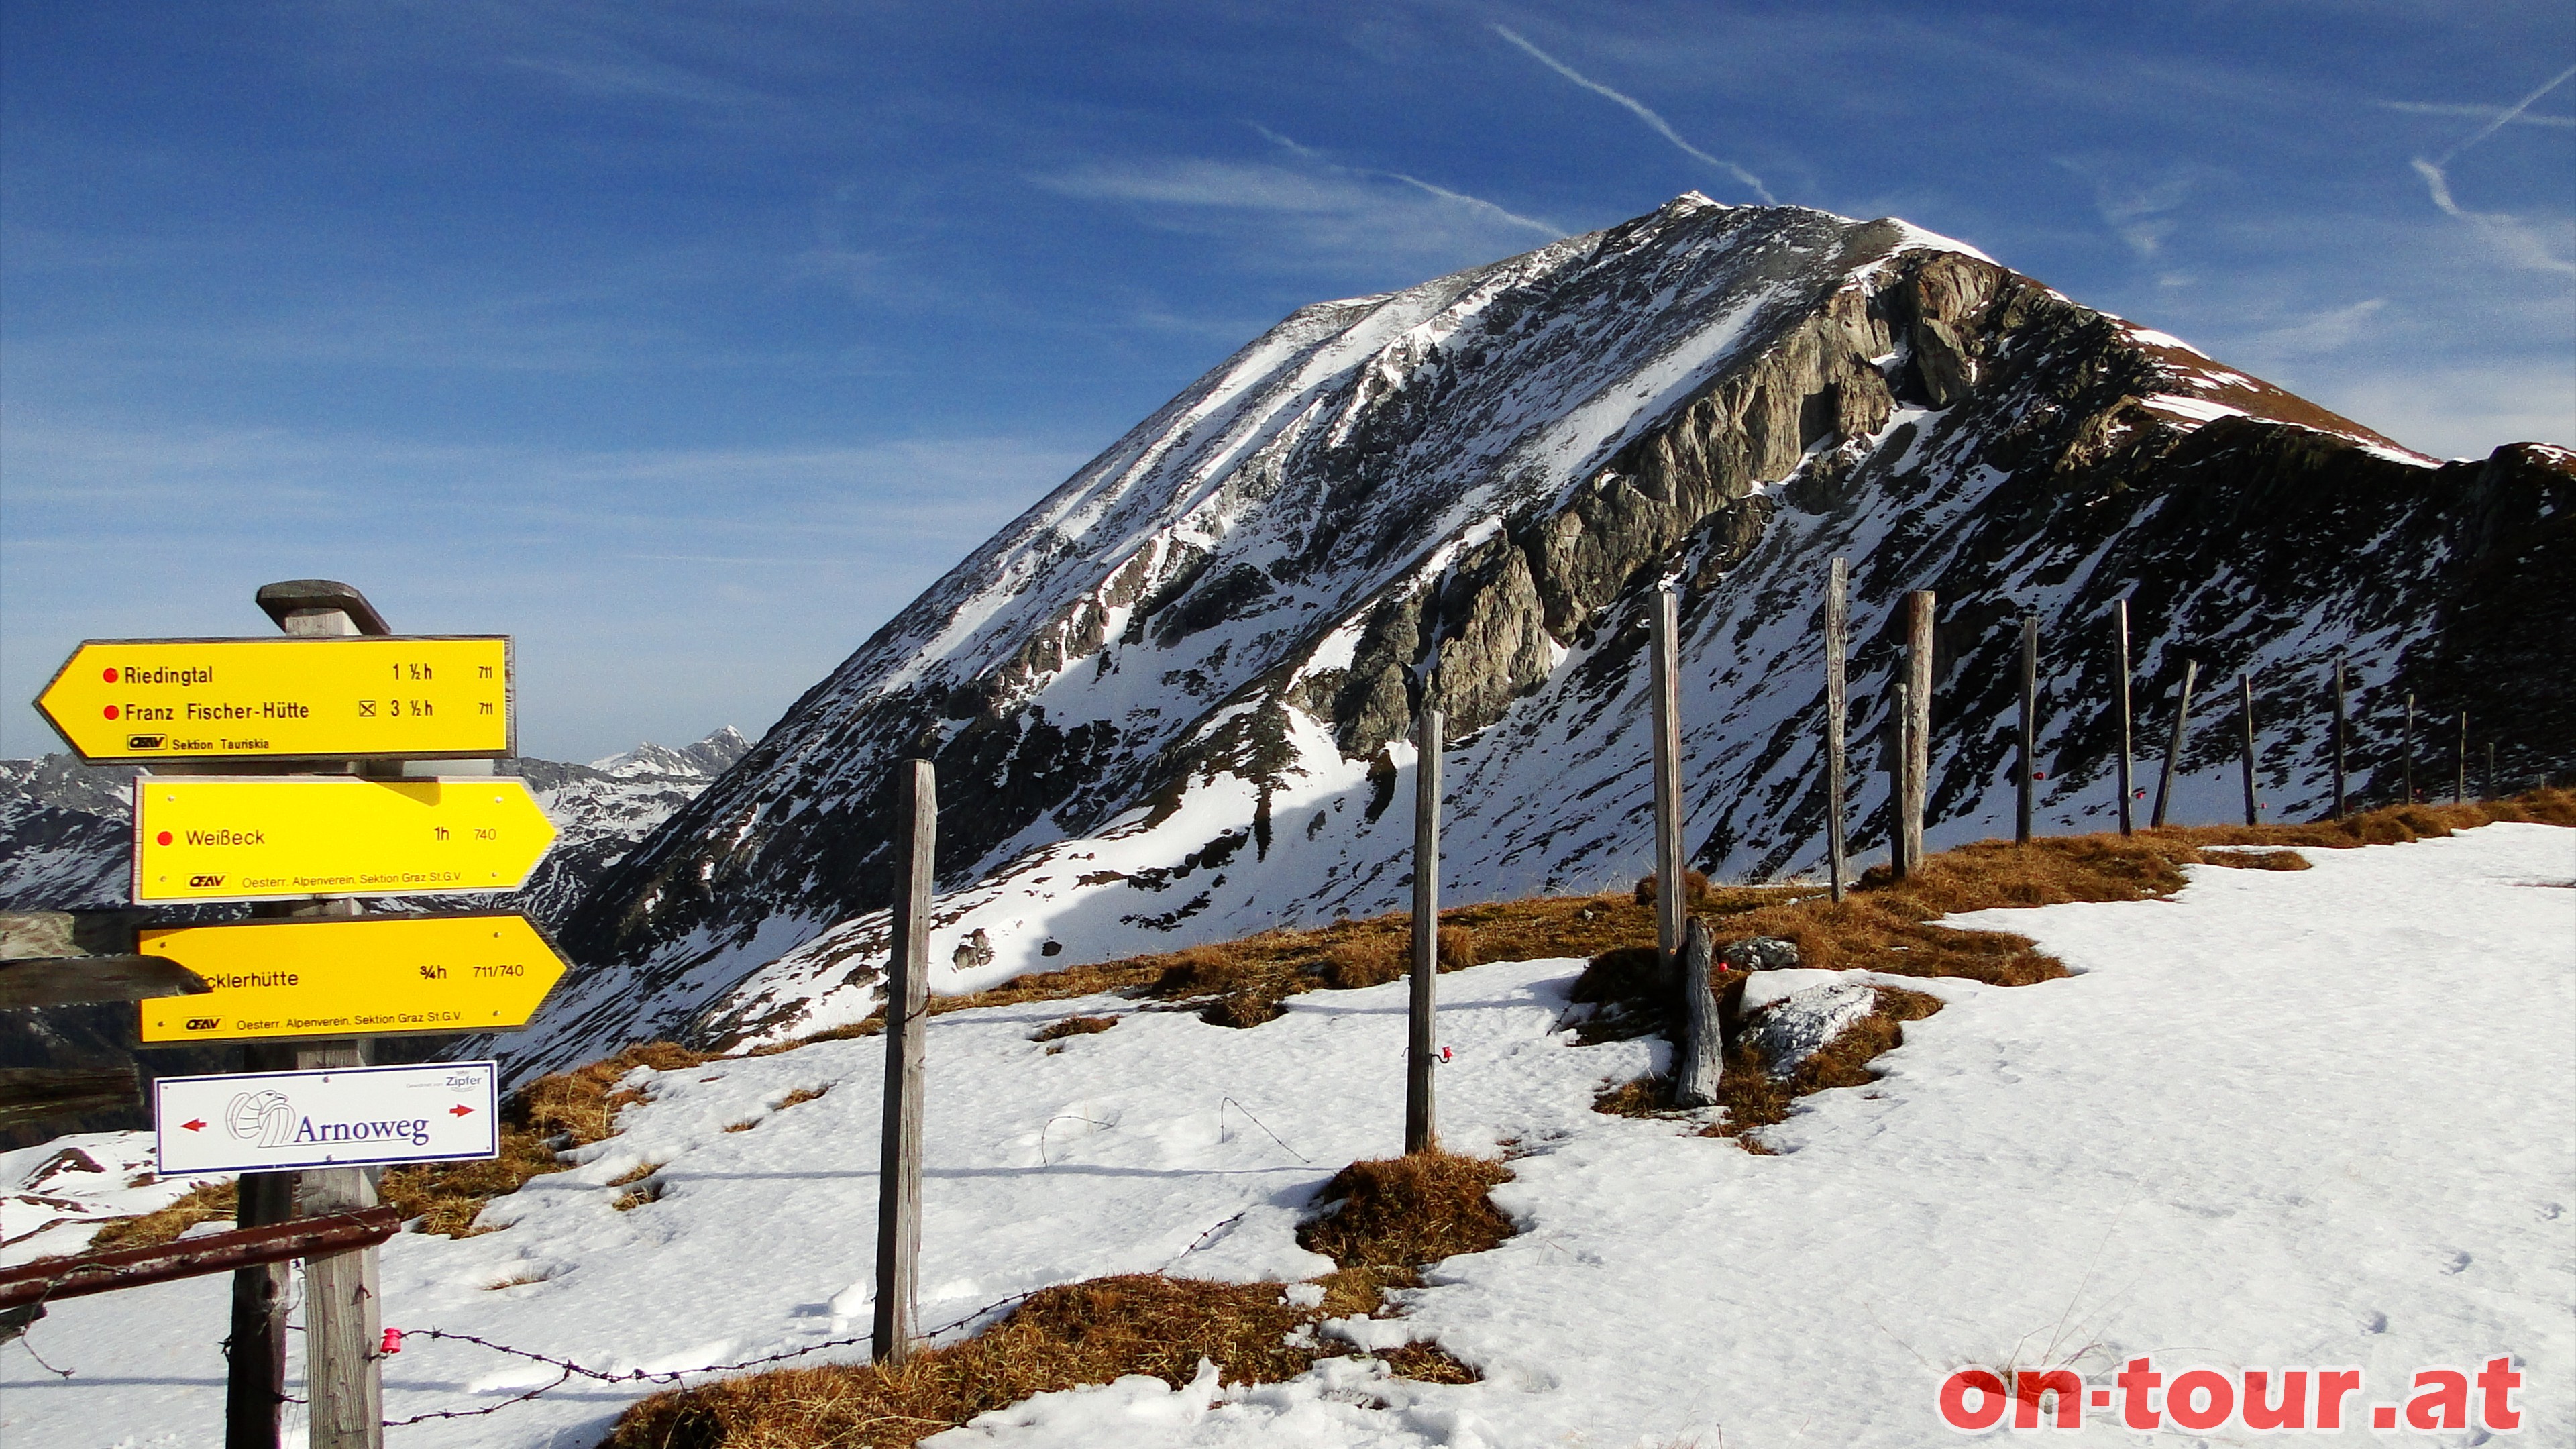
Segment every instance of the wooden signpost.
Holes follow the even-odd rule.
[[[156,1083],[156,1121],[164,1173],[238,1169],[238,1231],[156,1248],[55,1260],[0,1275],[0,1302],[101,1291],[198,1273],[234,1270],[225,1435],[226,1449],[277,1449],[284,1400],[286,1261],[305,1262],[310,1449],[381,1449],[380,1297],[374,1248],[400,1225],[376,1200],[370,1164],[495,1156],[496,1074],[491,1062],[368,1069],[365,1042],[376,1035],[504,1030],[524,1025],[566,967],[535,926],[514,912],[363,918],[356,896],[516,890],[552,841],[554,829],[515,779],[398,779],[403,760],[509,758],[516,746],[510,639],[503,636],[394,636],[358,590],[331,580],[264,585],[257,599],[287,638],[90,641],[80,645],[35,705],[84,761],[145,763],[134,789],[136,903],[254,901],[265,919],[220,925],[140,928],[126,956],[66,956],[0,963],[0,1004],[61,991],[65,971],[125,981],[144,1045],[243,1041],[245,1073]]]

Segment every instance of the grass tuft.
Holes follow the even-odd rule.
[[[1117,1026],[1119,1019],[1114,1016],[1084,1016],[1078,1015],[1061,1019],[1041,1029],[1031,1036],[1033,1042],[1050,1042],[1077,1035],[1096,1034],[1108,1031]]]
[[[1320,1341],[1312,1328],[1324,1317],[1377,1311],[1380,1284],[1419,1284],[1421,1266],[1451,1254],[1489,1249],[1514,1230],[1484,1195],[1509,1172],[1501,1163],[1436,1153],[1347,1167],[1325,1191],[1338,1205],[1301,1232],[1301,1241],[1339,1262],[1320,1307],[1286,1305],[1278,1283],[1236,1284],[1127,1274],[1041,1290],[984,1333],[950,1346],[920,1350],[901,1366],[827,1365],[747,1375],[653,1396],[630,1407],[615,1423],[601,1449],[894,1449],[1034,1395],[1145,1373],[1181,1387],[1210,1361],[1228,1382],[1277,1382],[1303,1373],[1319,1359],[1353,1350]],[[1434,1345],[1415,1343],[1382,1356],[1398,1375],[1442,1383],[1474,1382],[1475,1370]]]
[[[458,1237],[478,1235],[475,1219],[489,1201],[517,1190],[532,1178],[567,1168],[561,1153],[613,1136],[617,1111],[642,1099],[642,1093],[617,1086],[637,1066],[666,1071],[696,1066],[712,1058],[666,1041],[633,1046],[607,1059],[533,1081],[512,1094],[502,1111],[500,1154],[496,1159],[388,1168],[379,1185],[380,1200],[419,1220],[420,1231]]]
[[[109,1221],[96,1232],[83,1252],[94,1252],[155,1246],[172,1241],[199,1224],[220,1219],[229,1221],[237,1217],[237,1193],[233,1181],[200,1184],[172,1203],[153,1212]]]

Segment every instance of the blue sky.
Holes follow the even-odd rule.
[[[2545,3],[1852,4],[1029,4],[572,3],[6,4],[0,28],[0,695],[28,699],[78,638],[265,632],[249,594],[268,579],[320,574],[359,584],[401,630],[516,634],[526,753],[577,759],[735,723],[754,733],[967,549],[1233,349],[1303,302],[1393,288],[1646,211],[1684,189],[1906,219],[1962,239],[2090,304],[2147,321],[2438,455],[2476,454],[2515,438],[2576,443],[2576,79],[2512,109],[2576,65],[2576,5]],[[32,709],[0,709],[0,754],[54,747]]]

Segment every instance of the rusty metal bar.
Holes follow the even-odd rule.
[[[404,1215],[390,1206],[295,1220],[269,1226],[207,1235],[158,1245],[49,1259],[0,1270],[0,1309],[59,1300],[380,1244],[399,1232]]]

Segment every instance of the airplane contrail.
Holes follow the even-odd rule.
[[[2434,164],[2445,165],[2459,153],[2483,140],[2514,120],[2533,104],[2559,85],[2576,76],[2576,66],[2570,66],[2507,109],[2494,117],[2482,128],[2444,153]]]
[[[1565,78],[1628,109],[1676,147],[1707,164],[1722,169],[1755,192],[1767,204],[1777,204],[1776,198],[1759,178],[1735,162],[1716,157],[1685,140],[1659,114],[1632,97],[1580,74],[1505,25],[1495,24],[1490,27],[1494,32]]]
[[[1341,174],[1384,178],[1408,185],[1435,197],[1463,204],[1491,215],[1511,225],[1534,231],[1553,239],[1567,235],[1565,229],[1551,223],[1518,214],[1486,199],[1436,185],[1404,173],[1368,168],[1347,167],[1331,161],[1323,150],[1307,146],[1257,123],[1246,122],[1258,135],[1310,163]]]
[[[2576,277],[2576,264],[2554,254],[2543,240],[2510,214],[2472,212],[2459,205],[2450,192],[2445,168],[2455,157],[2518,118],[2529,106],[2576,75],[2576,66],[2570,66],[2488,121],[2486,125],[2432,159],[2414,158],[2410,164],[2426,184],[2432,201],[2444,214],[2482,226],[2525,266]]]
[[[1520,215],[1487,200],[1438,186],[1404,173],[1392,172],[1376,172],[1378,174],[1414,187],[1434,196],[1461,203],[1489,213],[1512,225],[1537,232],[1552,239],[1566,235],[1562,228],[1543,221]]]

